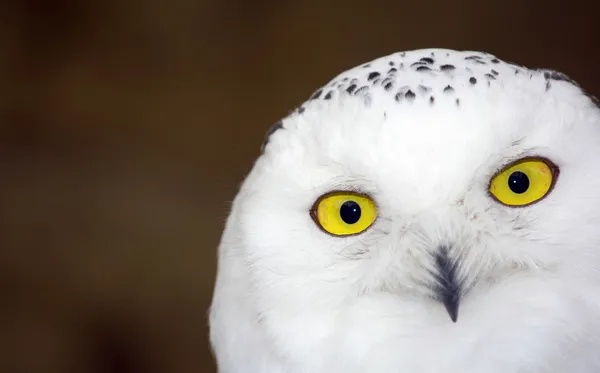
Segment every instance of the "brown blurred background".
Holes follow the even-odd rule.
[[[211,298],[215,269],[216,249],[231,198],[257,155],[265,129],[310,95],[318,86],[346,68],[395,51],[428,47],[486,50],[502,58],[536,67],[551,67],[568,73],[593,94],[600,95],[600,24],[594,1],[474,0],[450,1],[351,0],[315,1],[259,0],[6,0],[0,3],[0,212],[0,373],[77,372],[137,373],[154,372],[215,372],[207,340],[206,311]]]

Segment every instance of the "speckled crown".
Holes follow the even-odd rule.
[[[337,96],[341,99],[345,96],[359,96],[363,98],[366,105],[370,104],[375,96],[382,94],[392,95],[397,103],[409,103],[419,100],[426,100],[431,106],[435,105],[437,99],[451,99],[458,108],[461,103],[460,90],[478,86],[492,87],[494,83],[501,82],[510,79],[530,79],[536,74],[542,74],[546,92],[552,89],[552,81],[566,81],[578,87],[580,86],[566,75],[556,71],[547,69],[532,69],[513,63],[504,61],[489,53],[472,51],[458,51],[446,49],[422,49],[391,54],[345,71],[314,92],[309,99],[289,115],[302,114],[308,106],[319,100],[331,100]],[[285,127],[280,120],[268,130],[261,148],[263,152],[270,136],[276,131]],[[598,104],[596,97],[588,96]]]

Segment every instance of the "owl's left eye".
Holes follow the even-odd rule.
[[[336,236],[343,236],[359,234],[369,228],[376,218],[377,214],[377,209],[372,199],[367,196],[355,193],[347,192],[334,192],[322,196],[315,204],[311,210],[311,215],[314,221],[325,231]]]
[[[527,158],[518,161],[510,165],[505,168],[492,178],[489,188],[490,194],[499,202],[505,205],[515,207],[520,207],[529,205],[538,201],[545,197],[551,190],[556,180],[558,169],[554,164],[545,159]]]

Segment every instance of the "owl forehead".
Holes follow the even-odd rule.
[[[341,102],[361,100],[364,107],[371,107],[385,114],[393,112],[411,115],[427,110],[432,114],[449,113],[450,105],[454,111],[462,111],[463,115],[476,106],[477,115],[482,115],[480,108],[493,106],[499,108],[502,99],[507,107],[519,108],[524,113],[529,111],[542,100],[554,97],[563,100],[574,100],[586,93],[578,85],[564,74],[552,70],[532,69],[502,60],[489,53],[473,51],[458,51],[446,49],[423,49],[396,53],[382,57],[343,72],[315,91],[304,103],[282,120],[273,125],[266,133],[262,148],[263,152],[272,135],[278,130],[288,128],[288,123],[294,122],[308,111],[320,111]]]
[[[423,99],[434,102],[437,94],[460,94],[460,90],[479,85],[491,86],[492,81],[496,81],[501,74],[513,80],[531,75],[526,68],[502,61],[493,55],[482,52],[456,51],[437,49],[428,49],[415,51],[401,52],[379,58],[370,62],[343,72],[315,92],[298,110],[302,111],[315,100],[330,100],[340,95],[363,96],[368,101],[375,95],[384,93],[393,96],[396,101],[411,101]]]

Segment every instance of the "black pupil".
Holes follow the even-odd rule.
[[[359,221],[361,215],[361,211],[360,207],[357,202],[351,201],[345,201],[340,208],[340,216],[345,223],[350,224],[354,224]]]
[[[530,184],[529,179],[525,173],[517,171],[512,173],[509,177],[508,182],[509,187],[514,193],[519,194],[525,193],[528,189]]]

